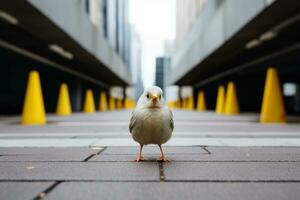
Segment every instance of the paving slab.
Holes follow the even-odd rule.
[[[55,183],[53,182],[0,182],[0,199],[7,200],[31,200],[37,196],[42,192]]]
[[[225,121],[221,123],[216,121],[207,122],[203,121],[191,123],[191,122],[185,125],[182,123],[178,125],[176,125],[176,119],[175,122],[175,126],[174,130],[178,132],[185,132],[183,131],[192,132],[206,132],[221,133],[225,132],[229,135],[240,132],[245,134],[250,133],[260,132],[291,133],[295,133],[299,132],[299,128],[300,128],[299,124],[295,125],[290,124],[286,125],[262,125],[256,122],[248,123],[233,123],[229,121]]]
[[[210,152],[209,156],[200,156],[201,161],[258,161],[262,161],[266,162],[273,161],[300,162],[300,147],[289,147],[285,148],[279,147],[205,147]]]
[[[166,180],[187,181],[252,181],[300,181],[300,162],[171,162],[164,164],[164,172]]]
[[[155,162],[135,163],[135,162],[93,162],[0,162],[0,180],[61,180],[59,181],[68,180],[68,181],[75,180],[98,180],[105,181],[109,180],[114,181],[159,181],[159,175],[158,164]]]
[[[88,200],[101,199],[130,199],[134,200],[145,199],[170,199],[174,200],[178,199],[199,200],[199,199],[212,200],[218,199],[225,200],[239,199],[248,200],[259,200],[264,199],[281,200],[285,199],[294,200],[298,200],[300,195],[300,183],[196,183],[186,182],[180,183],[160,182],[156,183],[150,182],[144,182],[140,183],[134,182],[84,182],[86,183],[78,182],[69,182],[60,184],[44,198],[49,200],[56,199]]]
[[[236,162],[234,161],[243,162],[300,162],[300,156],[296,154],[277,154],[269,155],[265,153],[260,154],[258,153],[255,154],[239,153],[230,154],[225,152],[224,154],[166,154],[167,158],[174,162]],[[117,155],[101,154],[91,158],[89,161],[102,162],[130,162],[135,159],[136,155]],[[149,161],[154,161],[161,155],[157,154],[145,154],[145,158],[146,156]],[[1,156],[0,159],[1,161]]]
[[[83,161],[88,157],[99,152],[102,149],[93,149],[84,147],[82,148],[60,148],[62,147],[54,148],[50,147],[46,148],[41,148],[32,147],[28,148],[0,148],[0,162],[19,161],[19,162],[26,161],[79,161]]]
[[[80,133],[85,132],[89,133],[100,132],[112,132],[127,131],[128,133],[129,119],[128,121],[128,125],[112,125],[106,126],[100,125],[94,124],[96,125],[84,125],[78,126],[56,124],[49,124],[42,126],[26,126],[6,124],[1,126],[0,133],[25,133],[23,134],[30,133]]]
[[[136,157],[136,155],[131,155],[133,154],[128,155],[124,155],[106,154],[101,154],[93,157],[88,161],[91,162],[132,162]],[[210,155],[206,154],[166,154],[166,157],[173,162],[183,162],[194,161],[196,162],[201,161],[208,157]],[[161,155],[159,154],[146,154],[144,155],[147,159],[147,161],[156,161],[156,159]],[[0,159],[1,161],[1,156]]]
[[[300,147],[283,147],[285,148],[279,147],[206,147],[207,150],[212,154],[231,153],[252,153],[256,154],[261,153],[265,153],[274,155],[277,154],[295,154],[300,155]]]
[[[63,154],[51,154],[47,155],[43,154],[31,155],[14,155],[0,156],[0,162],[74,162],[83,161],[90,156],[89,154],[85,154],[81,153],[77,154],[67,154],[61,153]]]
[[[0,155],[28,155],[47,154],[45,155],[54,154],[63,154],[61,153],[68,154],[79,154],[77,153],[92,154],[97,152],[101,149],[94,149],[86,147],[42,147],[44,148],[38,147],[25,147],[27,148],[21,147],[0,147]]]
[[[66,139],[59,138],[55,138],[51,139],[47,138],[48,139],[14,139],[12,140],[8,139],[4,139],[0,140],[0,146],[3,147],[87,147],[91,145],[91,144],[97,140],[93,139],[70,139],[66,138]]]
[[[198,146],[181,146],[179,147],[163,146],[164,153],[167,154],[207,154],[207,150],[206,152],[202,147]],[[116,154],[122,155],[131,154],[136,155],[139,151],[139,146],[135,146],[137,147],[108,147],[100,154]],[[158,146],[145,146],[143,149],[143,154],[156,154],[156,155],[160,154],[160,150]]]

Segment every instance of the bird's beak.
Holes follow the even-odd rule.
[[[156,95],[158,94],[152,95],[152,99],[151,97],[152,101],[156,102],[158,99],[158,95]]]

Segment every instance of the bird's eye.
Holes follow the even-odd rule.
[[[161,95],[157,96],[160,98],[158,99],[161,99]]]
[[[148,93],[146,96],[149,100],[150,97]]]

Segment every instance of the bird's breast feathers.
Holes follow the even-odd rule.
[[[132,134],[134,140],[141,144],[162,144],[168,141],[172,135],[173,127],[173,117],[171,111],[167,108],[159,109],[139,109],[134,111],[132,117],[130,124],[130,131]]]

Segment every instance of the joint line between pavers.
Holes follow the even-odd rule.
[[[64,181],[58,181],[56,182],[40,193],[34,198],[32,199],[34,200],[38,200],[42,199],[56,187],[61,183]]]
[[[163,162],[158,162],[159,172],[159,178],[161,182],[164,182],[165,181],[165,177],[164,172]]]
[[[207,146],[201,146],[202,149],[208,153],[206,154],[211,154],[211,152],[205,147]]]
[[[99,150],[96,154],[96,155],[100,155],[107,147],[103,147],[103,148]]]
[[[92,158],[97,155],[98,155],[103,151],[104,151],[106,147],[105,147],[101,149],[96,153],[92,154],[83,160],[83,162],[87,162]]]

